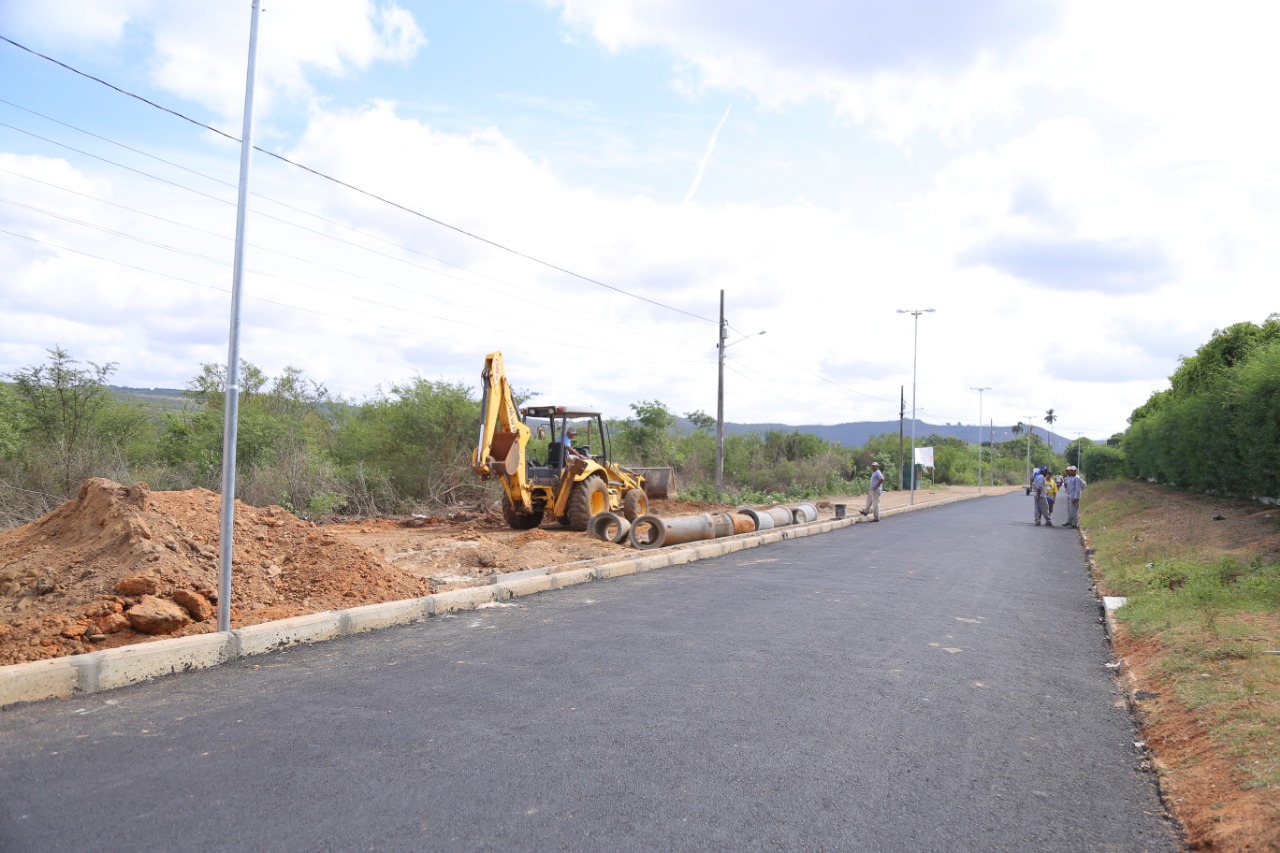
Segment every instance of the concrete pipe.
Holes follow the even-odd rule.
[[[800,503],[792,511],[794,524],[801,524],[809,523],[817,520],[818,514],[816,507],[809,503]]]
[[[714,538],[718,538],[733,535],[735,531],[733,517],[729,512],[716,512],[709,514],[712,521]]]
[[[754,520],[748,516],[739,514],[733,514],[725,512],[723,515],[727,517],[732,526],[732,535],[755,532],[757,528]]]
[[[645,550],[696,541],[714,539],[716,526],[709,513],[696,516],[688,516],[666,519],[650,515],[641,516],[633,522],[629,536],[631,544],[639,550]]]
[[[737,510],[738,514],[747,518],[754,524],[756,530],[767,530],[773,528],[773,517],[750,507],[744,507]]]
[[[590,535],[601,540],[620,544],[626,541],[632,525],[625,517],[613,512],[599,512],[589,520],[587,530]]]
[[[764,512],[773,517],[774,525],[775,528],[787,526],[795,523],[795,518],[791,509],[781,504],[777,504],[767,507]]]

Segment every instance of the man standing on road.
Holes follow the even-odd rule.
[[[885,478],[878,462],[871,462],[872,472],[870,479],[868,495],[865,507],[858,512],[865,517],[870,513],[874,513],[872,521],[878,522],[880,509],[879,504]]]
[[[1087,484],[1079,474],[1076,466],[1071,465],[1066,468],[1066,476],[1063,481],[1062,488],[1067,497],[1068,517],[1064,526],[1072,528],[1078,528],[1078,519],[1079,501]]]
[[[1035,471],[1032,481],[1032,495],[1035,502],[1035,525],[1040,527],[1042,517],[1046,525],[1052,527],[1052,523],[1050,519],[1047,499],[1046,476],[1045,467],[1039,467]]]

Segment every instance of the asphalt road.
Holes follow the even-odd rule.
[[[526,597],[502,606],[256,658],[135,687],[0,711],[0,851],[307,851],[534,850],[1169,851],[1182,849],[1175,829],[1163,819],[1152,774],[1145,772],[1110,659],[1081,544],[1072,530],[1033,527],[1029,499],[1019,493],[953,504],[678,567]]]

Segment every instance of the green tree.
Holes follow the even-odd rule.
[[[1081,459],[1081,473],[1085,475],[1087,481],[1094,482],[1111,479],[1119,479],[1125,475],[1125,463],[1124,454],[1118,449],[1105,444],[1086,444]],[[1070,457],[1071,464],[1076,464],[1075,456]]]
[[[1280,497],[1280,340],[1258,349],[1250,360],[1233,371],[1233,380],[1225,395],[1225,401],[1232,418],[1231,430],[1242,482],[1250,494]]]
[[[685,417],[689,420],[696,430],[709,431],[713,429],[717,423],[717,419],[701,410],[686,413]]]
[[[794,431],[789,433],[773,429],[766,431],[764,438],[764,452],[766,461],[774,465],[782,463],[811,459],[828,450],[828,443],[815,435]]]
[[[1227,370],[1248,360],[1258,347],[1280,340],[1280,314],[1271,314],[1261,326],[1248,322],[1237,323],[1224,329],[1215,330],[1210,340],[1199,348],[1194,356],[1180,358],[1181,364],[1170,378],[1172,395],[1182,399],[1200,393],[1208,387]]]
[[[338,405],[320,383],[308,380],[300,369],[289,366],[273,379],[251,363],[241,362],[237,410],[236,441],[237,497],[256,504],[279,503],[291,508],[305,509],[314,494],[334,491],[333,474],[327,454],[335,430],[334,415]],[[186,468],[195,482],[210,489],[220,489],[227,380],[224,365],[203,364],[200,373],[187,382],[186,394],[193,404],[188,411],[168,414],[161,452],[166,463]]]
[[[46,459],[51,459],[57,471],[57,487],[63,496],[69,496],[78,488],[80,480],[92,470],[111,447],[113,436],[102,430],[101,414],[113,403],[106,382],[117,366],[113,363],[101,364],[90,362],[84,367],[63,348],[56,345],[48,350],[49,358],[46,364],[25,367],[8,375],[13,383],[12,389],[18,403],[16,417],[10,417],[28,450],[28,466],[34,466]]]
[[[621,429],[619,454],[635,460],[639,465],[670,465],[672,460],[673,449],[670,431],[677,418],[658,400],[637,402],[629,405],[635,416],[624,422]]]
[[[480,419],[480,405],[466,385],[420,379],[391,386],[390,392],[353,408],[344,417],[334,444],[334,457],[347,473],[360,466],[388,479],[403,498],[440,505],[470,501],[488,493],[485,486],[471,471],[471,456]]]
[[[20,446],[20,432],[18,406],[18,401],[9,383],[0,383],[0,458],[12,458],[17,452]]]

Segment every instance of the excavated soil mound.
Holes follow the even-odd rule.
[[[0,535],[0,665],[74,654],[140,642],[159,635],[176,636],[216,631],[221,497],[204,489],[175,492],[151,492],[144,483],[128,488],[105,479],[86,480],[76,498],[41,519]],[[389,564],[378,554],[334,536],[278,507],[257,508],[236,502],[231,617],[234,628],[314,612],[426,595],[434,591],[429,581]]]

